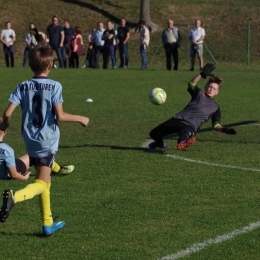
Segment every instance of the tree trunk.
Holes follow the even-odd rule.
[[[140,21],[140,20],[144,20],[146,24],[146,27],[152,32],[154,32],[158,30],[158,26],[155,24],[151,22],[150,17],[150,0],[141,0],[140,11],[140,16],[139,23]]]

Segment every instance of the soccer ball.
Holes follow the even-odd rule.
[[[155,88],[151,90],[149,94],[149,98],[152,103],[156,105],[160,105],[164,103],[165,102],[167,97],[166,93],[163,89],[159,88]]]

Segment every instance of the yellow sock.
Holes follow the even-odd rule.
[[[57,173],[60,171],[60,166],[54,161],[52,165],[52,172]]]
[[[40,201],[41,211],[42,215],[43,225],[45,225],[49,226],[53,224],[52,211],[51,213],[50,202],[50,191],[51,183],[48,183],[46,188],[40,195]]]
[[[16,191],[14,195],[14,201],[15,203],[30,199],[31,199],[35,196],[40,194],[46,189],[47,185],[47,183],[41,180],[37,179],[36,179],[34,183],[28,185],[23,189]]]

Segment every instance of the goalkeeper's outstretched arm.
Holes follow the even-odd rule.
[[[235,129],[221,126],[220,124],[216,124],[214,127],[214,129],[215,131],[223,133],[232,135],[236,135],[236,133],[237,133]]]

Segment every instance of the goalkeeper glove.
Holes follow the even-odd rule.
[[[228,134],[232,135],[236,135],[236,133],[237,133],[235,129],[231,128],[224,127],[223,129],[222,127],[222,132]]]
[[[215,75],[210,73],[215,69],[215,65],[211,63],[207,63],[203,68],[200,74],[202,78],[206,79],[207,76],[213,76]]]

